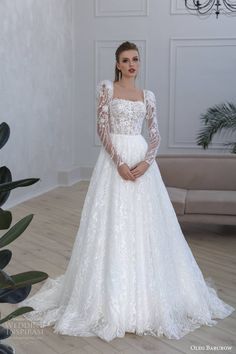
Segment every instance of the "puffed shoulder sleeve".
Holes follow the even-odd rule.
[[[97,132],[100,139],[106,151],[117,167],[124,163],[112,144],[110,133],[110,120],[109,103],[112,98],[112,86],[111,88],[112,83],[108,80],[102,80],[97,84],[96,91],[97,113]]]
[[[151,165],[155,158],[159,147],[160,146],[161,138],[159,131],[157,117],[157,111],[155,94],[151,91],[150,90],[146,90],[146,100],[145,98],[146,104],[146,119],[148,131],[149,139],[148,148],[144,160],[150,164]]]

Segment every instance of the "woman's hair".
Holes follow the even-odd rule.
[[[117,48],[117,49],[115,53],[116,61],[116,63],[119,62],[119,59],[120,55],[123,51],[130,50],[136,50],[138,53],[139,55],[139,51],[138,48],[135,43],[132,43],[128,41],[124,42]],[[118,69],[116,64],[115,65],[115,82],[120,80],[120,79],[122,76],[122,72]]]

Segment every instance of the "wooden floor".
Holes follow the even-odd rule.
[[[3,342],[14,346],[17,354],[89,354],[103,353],[111,354],[115,353],[124,354],[157,353],[169,354],[180,353],[204,353],[214,351],[203,347],[205,346],[231,346],[232,350],[214,350],[218,353],[236,353],[236,311],[229,317],[220,321],[213,327],[203,326],[179,340],[168,339],[164,337],[140,336],[129,333],[123,338],[116,338],[108,344],[97,337],[77,337],[54,334],[51,326],[39,330],[22,317],[10,321],[4,325],[13,330],[13,335]],[[35,214],[33,220],[22,236],[9,246],[13,253],[13,258],[6,269],[11,274],[33,269],[45,271],[52,277],[62,274],[65,270],[69,260],[72,247],[79,226],[80,216],[89,181],[82,181],[71,187],[60,187],[41,196],[30,200],[12,209],[13,215],[13,223],[31,213]],[[236,288],[235,273],[236,228],[232,226],[198,225],[182,225],[182,229],[188,243],[205,277],[212,277],[218,289],[218,294],[223,300],[236,307],[235,293]],[[15,308],[15,305],[3,304],[1,308],[1,318]],[[31,295],[41,287],[42,282],[33,286]]]

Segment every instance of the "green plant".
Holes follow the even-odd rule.
[[[228,131],[233,132],[236,130],[236,106],[232,103],[225,103],[219,104],[212,107],[208,108],[207,113],[201,114],[200,119],[204,122],[205,126],[199,133],[197,137],[197,145],[201,145],[205,150],[212,140],[213,136],[217,133],[220,133],[223,129],[227,129]],[[231,147],[231,152],[236,154],[236,142],[229,142],[223,144],[226,146]]]
[[[0,303],[9,303],[14,304],[23,301],[29,294],[33,284],[40,282],[48,278],[48,274],[40,271],[31,271],[10,275],[3,270],[9,263],[12,257],[12,252],[8,249],[0,250]],[[31,178],[12,181],[12,176],[10,171],[6,166],[0,167],[0,230],[8,230],[5,234],[0,237],[0,248],[3,248],[18,238],[28,226],[32,220],[34,214],[30,214],[18,221],[15,225],[11,226],[12,220],[12,213],[1,208],[8,198],[11,190],[20,187],[29,186],[39,181],[39,178]],[[1,324],[13,318],[34,310],[31,306],[23,306],[12,312],[0,320],[0,324]],[[10,129],[7,123],[3,122],[0,126],[0,149],[5,145],[9,138],[10,134]],[[12,334],[11,330],[0,326],[0,340],[7,338]],[[11,347],[0,343],[0,353],[5,354],[14,353],[14,349]]]

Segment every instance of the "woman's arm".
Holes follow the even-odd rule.
[[[97,86],[96,92],[97,100],[97,132],[104,147],[117,167],[123,164],[125,164],[124,163],[119,155],[116,151],[112,143],[110,135],[109,112],[109,88],[107,85],[105,80],[102,80]]]
[[[151,165],[155,158],[159,147],[160,146],[161,138],[158,127],[157,116],[156,99],[154,93],[151,91],[147,91],[146,106],[146,120],[148,129],[149,139],[148,149],[146,153],[144,161],[145,161],[150,165]]]

